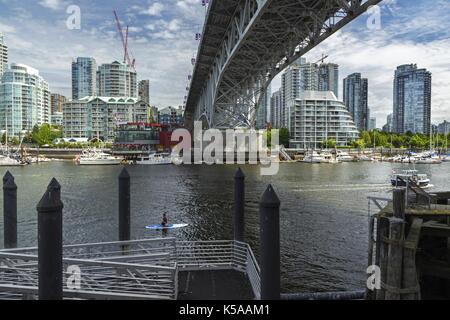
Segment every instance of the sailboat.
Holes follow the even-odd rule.
[[[21,161],[17,159],[12,157],[9,151],[8,144],[8,122],[6,117],[5,143],[5,150],[1,150],[4,151],[0,155],[0,166],[22,166],[24,165]]]

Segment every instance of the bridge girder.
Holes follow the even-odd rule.
[[[185,121],[188,127],[192,127],[193,121],[206,118],[209,126],[226,128],[243,127],[254,127],[257,107],[268,85],[276,75],[296,60],[367,10],[371,6],[377,4],[383,0],[211,0],[209,6],[186,105]]]

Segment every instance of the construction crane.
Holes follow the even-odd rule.
[[[329,57],[329,55],[322,54],[322,58],[320,59],[316,62],[313,64],[318,64],[320,62],[322,64],[325,62],[323,61]]]
[[[114,14],[118,31],[119,34],[124,48],[124,56],[123,63],[128,65],[132,67],[134,71],[136,71],[135,67],[136,61],[133,57],[131,60],[128,46],[129,26],[127,25],[125,33],[125,35],[117,13],[114,9]]]

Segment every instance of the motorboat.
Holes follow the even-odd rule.
[[[162,153],[150,153],[145,155],[141,156],[134,160],[134,164],[141,165],[169,165],[174,163],[174,159],[173,158],[170,154]]]
[[[12,157],[8,155],[0,155],[0,166],[21,166],[26,165],[23,163],[19,160]]]
[[[323,163],[333,164],[337,164],[341,162],[340,161],[334,157],[332,153],[328,152],[325,152],[321,154],[324,159]]]
[[[88,149],[83,151],[81,155],[77,156],[75,160],[78,165],[118,165],[122,163],[123,159],[119,157],[116,157],[98,150],[94,149]]]
[[[412,181],[419,186],[419,187],[424,188],[428,187],[430,184],[430,180],[426,174],[419,174],[417,170],[403,170],[400,172],[395,172],[395,170],[391,176],[391,182],[392,186],[397,187],[406,187],[408,181]]]
[[[341,162],[354,162],[355,160],[356,159],[348,154],[350,153],[343,151],[337,151],[336,159]]]
[[[309,153],[308,153],[301,162],[308,163],[325,163],[326,161],[324,157],[316,152],[317,151],[313,151]]]

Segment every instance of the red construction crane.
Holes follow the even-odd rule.
[[[125,35],[117,13],[114,9],[114,14],[118,31],[119,34],[124,48],[124,56],[123,63],[130,65],[135,71],[135,59],[131,60],[128,48],[128,43],[129,27],[127,24]]]

